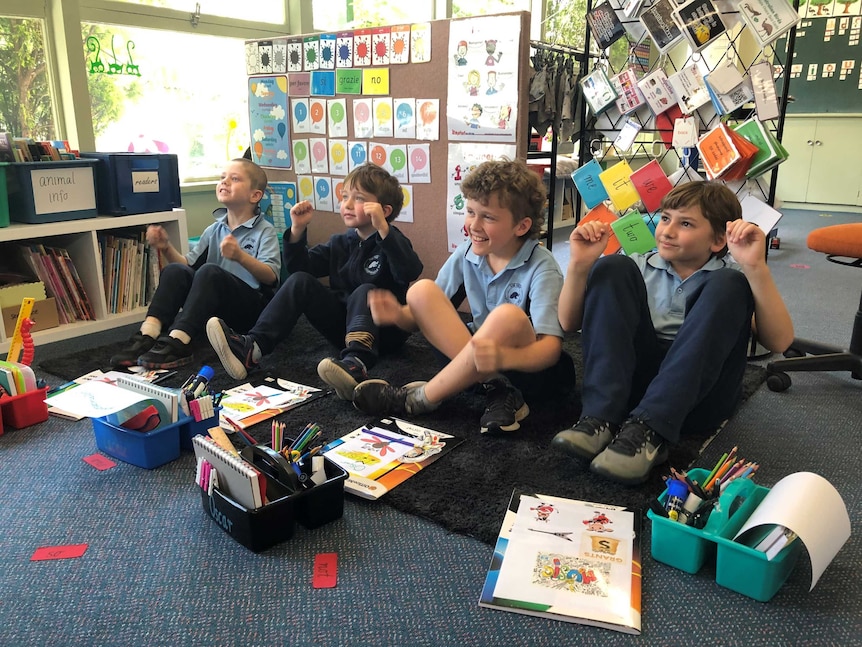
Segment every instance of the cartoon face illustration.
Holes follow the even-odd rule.
[[[532,507],[529,509],[536,512],[536,520],[538,521],[547,522],[549,518],[556,510],[553,505],[548,503],[540,502],[539,506]]]
[[[613,523],[611,519],[601,512],[596,512],[592,518],[583,520],[583,523],[590,532],[613,532],[612,528],[605,527],[609,524]]]

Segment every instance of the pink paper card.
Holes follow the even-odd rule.
[[[117,463],[99,453],[95,453],[85,457],[82,460],[98,470],[103,471],[115,467]]]
[[[36,550],[31,557],[31,561],[39,561],[75,558],[81,557],[87,550],[89,544],[78,544],[76,545],[69,545],[41,547]]]
[[[337,583],[337,553],[322,553],[315,556],[314,568],[312,584],[314,588],[334,588]]]

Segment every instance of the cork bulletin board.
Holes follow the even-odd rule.
[[[453,70],[476,68],[482,71],[482,87],[470,87],[471,100],[491,105],[492,83],[491,66],[501,62],[517,69],[517,88],[509,86],[507,94],[517,106],[508,128],[513,141],[507,141],[517,158],[525,158],[529,139],[527,122],[529,77],[529,12],[502,15],[521,25],[514,37],[518,51],[486,51],[486,44],[499,36],[493,33],[482,33],[483,17],[425,22],[431,34],[427,62],[360,66],[351,68],[360,76],[375,68],[387,71],[388,86],[363,85],[362,94],[333,92],[336,88],[316,87],[317,80],[304,87],[291,81],[302,76],[290,73],[305,62],[296,60],[298,54],[305,58],[311,42],[319,43],[313,55],[322,69],[341,69],[325,57],[344,54],[339,36],[351,34],[354,57],[361,51],[370,57],[377,50],[357,47],[360,42],[373,42],[375,29],[330,34],[294,35],[267,41],[247,41],[246,46],[252,138],[252,159],[265,167],[273,192],[273,202],[294,203],[305,196],[301,187],[309,188],[309,180],[326,176],[330,179],[329,201],[323,198],[308,229],[309,245],[319,244],[345,228],[338,212],[337,188],[352,154],[350,144],[366,142],[368,161],[375,161],[374,150],[389,149],[389,164],[396,164],[391,147],[402,147],[409,155],[420,147],[423,161],[427,153],[426,182],[403,181],[411,190],[412,223],[396,220],[394,224],[409,238],[424,264],[423,277],[433,278],[449,255],[452,244],[452,192],[464,169],[450,159],[450,151],[462,145],[489,150],[483,141],[464,141],[464,130],[450,128],[447,113]],[[416,137],[399,136],[398,119],[390,135],[369,137],[354,113],[354,102],[370,103],[389,96],[396,111],[401,98],[414,98],[417,117]],[[332,113],[332,99],[345,102],[334,109],[341,131],[333,130],[345,146],[334,153],[328,131],[296,132],[296,113],[320,121],[320,103],[326,103]],[[437,138],[429,138],[418,121],[418,112],[433,104],[422,100],[435,100],[439,110]],[[476,39],[470,42],[468,67],[460,68],[459,55],[464,55],[463,40],[450,44],[450,34],[469,24]],[[304,165],[320,162],[326,144],[328,172],[336,168],[338,173],[311,171],[299,167],[300,155],[306,155]],[[410,30],[410,25],[376,29],[391,30],[390,52],[395,53],[396,30]],[[484,121],[488,133],[499,116],[487,109]],[[279,159],[267,142],[267,135],[284,147]],[[271,128],[255,128],[266,120],[273,111],[277,117]],[[317,112],[305,115],[303,99]],[[345,75],[340,75],[336,87],[345,90]],[[469,111],[457,118],[465,120],[469,139]],[[405,156],[402,149],[396,165],[401,166]],[[285,108],[272,111],[273,101]],[[371,32],[369,40],[359,40],[366,32]],[[332,126],[331,114],[322,118]],[[458,76],[458,91],[464,85]],[[367,87],[377,94],[366,94]],[[381,87],[389,91],[381,95]],[[380,110],[378,102],[372,109]]]

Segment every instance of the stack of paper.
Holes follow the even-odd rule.
[[[734,131],[758,147],[758,151],[754,156],[746,176],[750,178],[756,177],[770,170],[787,159],[790,154],[778,140],[772,131],[767,128],[756,117],[752,118],[734,127]]]
[[[716,127],[705,134],[698,140],[697,145],[706,174],[709,179],[735,180],[743,178],[750,167],[755,154],[759,151],[758,147],[740,135],[723,123],[719,123]]]

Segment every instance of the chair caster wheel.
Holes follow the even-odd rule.
[[[788,389],[792,383],[790,376],[788,374],[781,372],[769,373],[766,380],[768,389],[774,392],[782,392]]]
[[[805,352],[794,347],[790,346],[783,354],[784,358],[796,358],[805,356]]]

